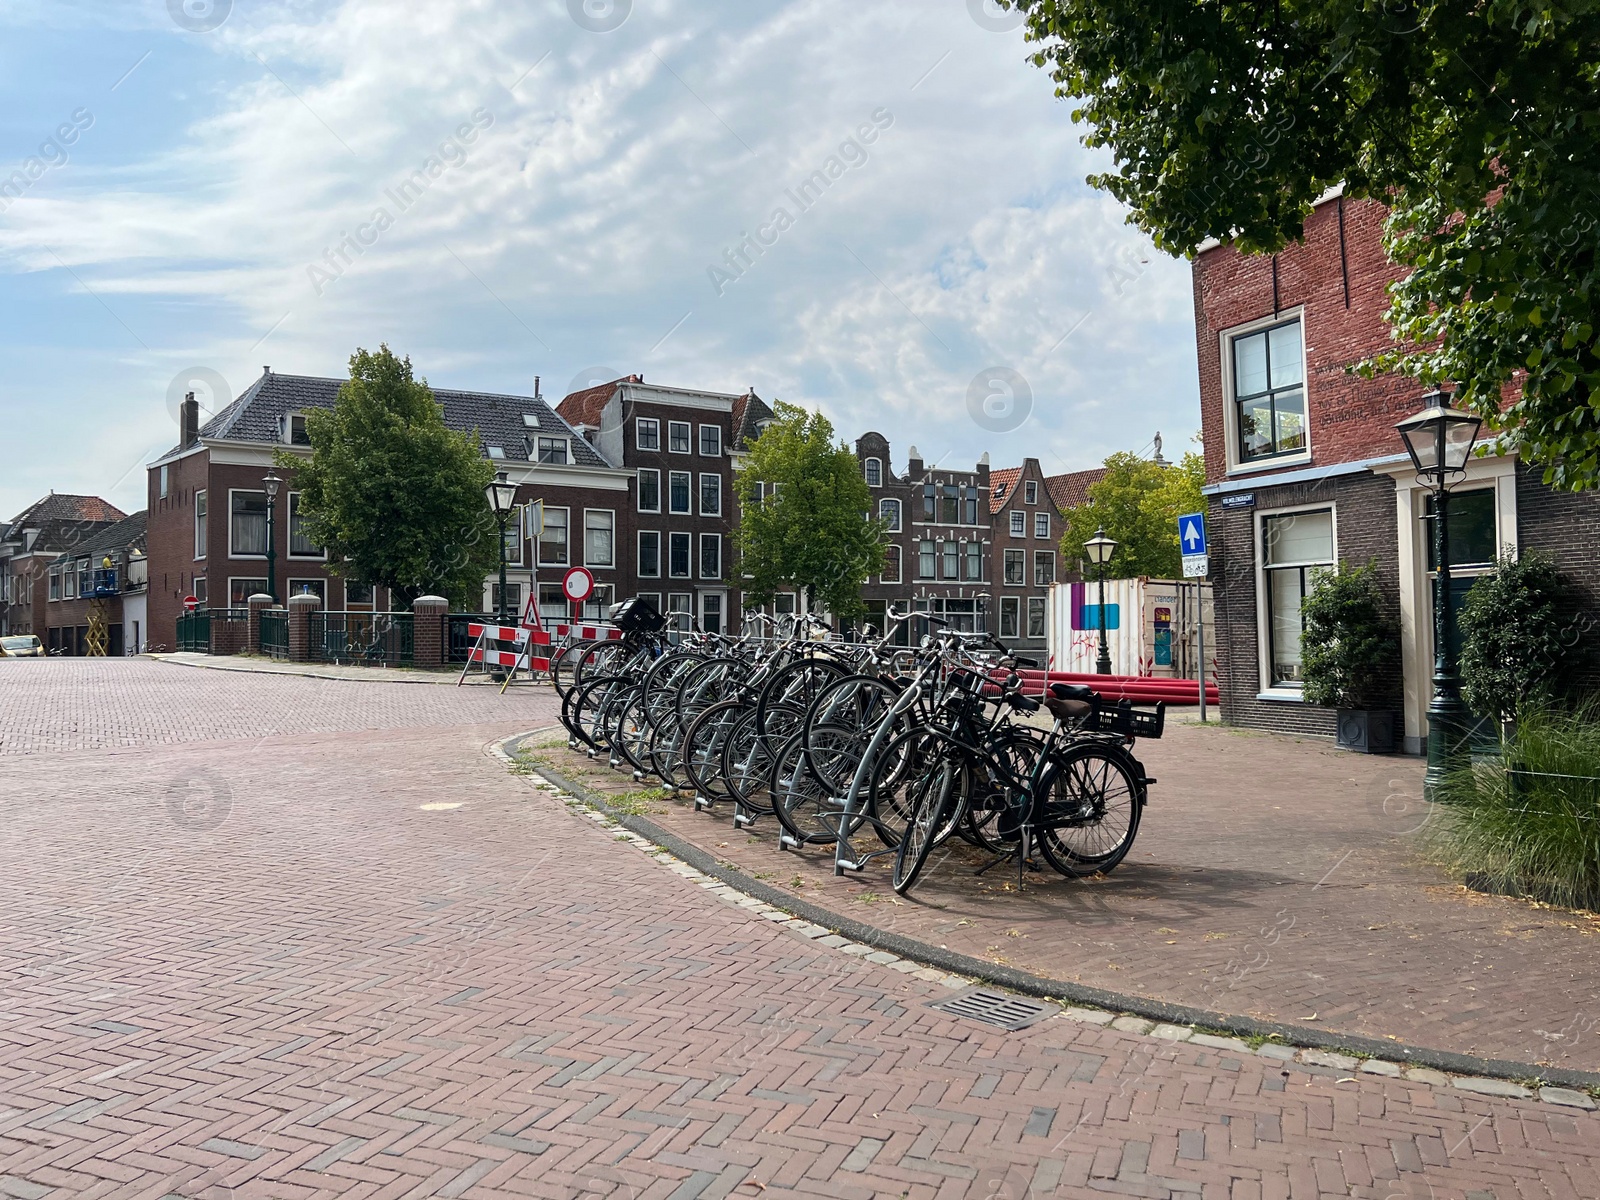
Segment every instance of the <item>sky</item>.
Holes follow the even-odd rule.
[[[0,0],[0,520],[51,490],[101,495],[129,512],[144,506],[144,465],[176,442],[177,402],[190,389],[214,412],[263,371],[343,377],[354,349],[386,343],[436,387],[531,395],[536,375],[552,404],[573,387],[637,372],[651,383],[757,394],[821,409],[847,441],[872,428],[889,437],[898,471],[914,443],[927,461],[967,469],[986,450],[997,468],[1036,455],[1048,474],[1094,466],[1115,450],[1147,451],[1160,430],[1169,459],[1188,447],[1200,424],[1189,263],[1157,252],[1113,200],[1084,183],[1110,159],[1087,149],[1046,72],[1031,65],[1016,15],[968,0]]]

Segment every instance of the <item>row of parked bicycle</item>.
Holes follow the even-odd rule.
[[[1134,841],[1152,782],[1132,750],[1138,737],[1160,737],[1165,708],[1108,701],[1086,686],[1055,683],[1038,696],[1024,696],[1018,666],[1031,666],[986,634],[956,631],[928,613],[890,613],[889,629],[854,644],[824,639],[827,628],[809,617],[777,622],[754,614],[743,637],[697,633],[675,644],[624,605],[615,616],[627,632],[618,640],[570,644],[550,664],[571,746],[675,790],[691,792],[697,809],[730,811],[737,827],[773,818],[781,825],[780,849],[827,847],[834,853],[836,874],[892,853],[894,889],[904,895],[916,884],[936,847],[956,836],[993,855],[980,871],[1005,861],[1036,869],[1035,853],[1064,876],[1106,873],[1123,861]],[[896,629],[915,619],[930,629],[915,648],[893,645]],[[863,851],[856,836],[870,829],[881,845]],[[1030,720],[1042,707],[1052,721]]]

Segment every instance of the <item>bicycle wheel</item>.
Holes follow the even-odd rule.
[[[873,827],[882,842],[890,848],[899,846],[912,813],[911,789],[914,782],[925,772],[938,745],[937,739],[920,730],[912,730],[894,738],[881,748],[866,792],[867,812],[874,818]]]
[[[703,656],[687,652],[676,652],[664,656],[651,667],[644,680],[646,711],[648,721],[652,727],[670,715],[674,715],[678,686],[687,674],[705,661]]]
[[[802,734],[797,733],[786,742],[775,756],[769,788],[774,812],[786,831],[794,838],[817,844],[831,844],[838,840],[841,809],[828,788],[819,781],[809,767]],[[851,834],[859,822],[852,822]]]
[[[799,731],[804,716],[794,710],[775,708],[768,712],[768,733],[762,733],[757,726],[757,712],[749,708],[729,737],[724,753],[723,777],[733,797],[749,811],[769,814],[773,809],[770,787],[773,767],[778,750]]]
[[[744,701],[730,700],[713,705],[702,712],[685,731],[682,754],[683,769],[689,783],[700,797],[714,801],[731,799],[731,794],[722,777],[722,767],[726,742],[738,722],[747,712]]]
[[[594,643],[587,641],[578,641],[561,647],[552,658],[550,669],[551,679],[558,693],[564,700],[575,684],[578,661],[584,651]]]
[[[950,754],[942,754],[916,775],[910,794],[910,820],[896,850],[891,884],[899,895],[906,895],[918,880],[934,847],[938,844],[940,830],[949,824],[949,807],[953,802],[958,764]]]
[[[1063,875],[1079,877],[1110,872],[1122,861],[1134,843],[1141,815],[1139,783],[1126,754],[1111,746],[1089,742],[1072,745],[1054,754],[1040,785],[1041,795],[1036,800],[1036,833],[1040,848],[1050,865]]]
[[[987,746],[993,761],[990,769],[977,768],[970,772],[967,813],[959,831],[965,839],[993,853],[1000,853],[1013,848],[1020,833],[1026,801],[1026,784],[1044,747],[1044,740],[1037,733],[1013,727],[996,735]]]
[[[643,686],[639,685],[629,690],[627,707],[620,723],[617,736],[613,743],[614,748],[619,750],[636,773],[648,773],[651,769],[647,753],[650,728],[647,718]]]
[[[785,665],[772,676],[763,688],[757,702],[757,726],[763,732],[767,732],[767,717],[770,710],[777,708],[807,711],[822,689],[833,680],[848,673],[843,666],[832,659],[814,657],[802,659]]]
[[[820,692],[807,713],[804,728],[808,752],[813,753],[811,765],[819,780],[840,794],[849,787],[861,757],[902,690],[891,683],[873,676],[853,675],[832,681]],[[897,723],[908,724],[908,717],[903,713]],[[818,752],[824,744],[828,750],[826,754]],[[820,736],[825,729],[827,737]]]
[[[603,751],[608,747],[603,739],[601,717],[614,692],[626,682],[618,677],[598,677],[574,689],[571,710],[573,723],[569,726],[581,740],[597,751]]]

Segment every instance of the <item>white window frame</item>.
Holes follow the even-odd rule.
[[[1048,540],[1051,536],[1051,520],[1048,512],[1035,512],[1034,517],[1034,527],[1033,534],[1035,539]]]
[[[617,527],[615,509],[584,508],[584,566],[593,569],[614,569],[616,565],[616,541]],[[592,514],[603,514],[609,517],[611,541],[610,562],[592,562],[589,557],[589,519]]]
[[[1019,638],[1021,627],[1021,598],[1017,596],[1004,596],[999,599],[999,637]]]
[[[350,606],[354,604],[376,608],[377,587],[373,584],[356,585],[347,579],[342,582],[342,591],[343,611],[352,611]],[[353,586],[365,587],[371,598],[367,600],[352,600],[350,591]],[[364,607],[354,611],[365,611]]]
[[[1012,537],[1026,537],[1026,514],[1017,508],[1009,513],[1009,532]]]
[[[694,473],[690,471],[669,471],[667,483],[667,512],[671,515],[692,515],[695,501],[694,490]],[[686,495],[686,506],[681,509],[674,507],[673,490],[673,479],[680,476],[687,480]]]
[[[506,563],[508,567],[523,567],[525,562],[524,513],[525,504],[518,504],[513,507],[513,517],[507,524],[505,529],[507,554]],[[515,557],[512,556],[511,550],[514,545],[516,550]]]
[[[319,585],[322,590],[320,596],[323,609],[327,610],[327,599],[328,581],[326,577],[291,577],[286,582],[285,598],[301,594],[297,589],[299,585],[308,584]]]
[[[1303,687],[1290,684],[1272,685],[1270,609],[1270,600],[1267,590],[1269,569],[1265,562],[1264,527],[1267,519],[1303,513],[1329,511],[1332,542],[1331,565],[1339,561],[1338,505],[1331,500],[1311,504],[1301,503],[1255,511],[1252,531],[1255,572],[1258,667],[1258,700],[1298,703],[1304,703]]]
[[[863,465],[865,481],[869,487],[882,487],[882,461],[875,457],[866,458]]]
[[[543,534],[537,543],[536,558],[539,566],[566,567],[572,564],[572,553],[571,538],[572,532],[570,507],[552,507],[548,506],[544,509],[545,517],[545,529],[550,529],[554,523],[550,519],[551,513],[560,512],[565,516],[565,554],[562,561],[547,560],[543,558]]]
[[[638,530],[636,537],[636,574],[641,578],[655,579],[662,577],[662,538],[659,530]],[[644,540],[648,537],[655,539],[655,568],[652,572],[645,570],[645,556],[643,550]]]
[[[1309,463],[1314,451],[1311,374],[1306,357],[1306,311],[1304,306],[1297,306],[1218,332],[1225,440],[1226,473],[1229,477],[1284,469]],[[1301,354],[1305,411],[1306,446],[1302,452],[1244,463],[1239,460],[1239,427],[1233,366],[1233,341],[1260,331],[1293,320],[1298,320],[1301,333]]]
[[[667,449],[668,453],[685,454],[690,454],[694,453],[693,428],[691,422],[668,420],[667,425]],[[674,431],[679,429],[683,430],[685,446],[683,450],[676,450],[672,448]]]
[[[158,470],[158,498],[168,498],[170,489],[170,480],[169,465],[163,463]]]
[[[710,424],[701,424],[698,428],[698,439],[696,445],[696,450],[701,457],[714,457],[719,458],[723,456],[722,445],[722,431],[720,425]],[[708,434],[712,435],[715,445],[715,450],[710,452],[705,449]]]
[[[1025,483],[1025,504],[1032,506],[1037,504],[1038,500],[1038,482],[1030,480]]]
[[[61,567],[53,566],[48,569],[48,591],[47,596],[49,601],[58,601],[62,599],[63,592],[62,585],[63,572]]]
[[[206,488],[195,491],[194,540],[194,560],[199,561],[208,557],[208,494]]]
[[[700,533],[698,540],[696,562],[698,577],[703,580],[720,581],[723,577],[723,564],[722,537],[720,533]],[[707,546],[712,544],[716,545],[717,563],[717,571],[713,574],[705,572],[705,551]]]
[[[902,528],[902,507],[901,502],[898,498],[886,497],[879,500],[879,519],[888,521],[886,528],[888,532],[900,532]]]
[[[570,438],[560,437],[536,433],[534,437],[535,460],[537,464],[549,465],[571,465],[573,461],[571,442]],[[563,457],[559,462],[548,461],[543,457],[544,443],[560,444]]]
[[[660,418],[638,417],[635,420],[635,447],[638,452],[661,452],[661,441]],[[646,426],[650,427],[651,435],[654,445],[645,445],[642,434]]]
[[[1027,597],[1024,611],[1026,619],[1024,636],[1029,639],[1048,637],[1048,613],[1045,597]],[[1038,632],[1034,633],[1036,613],[1038,617]]]
[[[259,495],[266,499],[265,491],[260,488],[228,488],[228,502],[226,518],[228,531],[227,541],[229,559],[243,561],[265,561],[266,553],[254,554],[236,552],[233,542],[234,535],[233,518],[233,499],[236,494],[242,493]],[[263,517],[267,524],[267,535],[269,539],[275,532],[276,521]],[[232,580],[235,577],[230,577],[230,596]]]
[[[1058,565],[1055,550],[1035,550],[1033,554],[1033,587],[1047,587],[1056,581]],[[1049,579],[1040,581],[1040,564],[1045,561],[1049,562]]]
[[[723,508],[722,501],[722,477],[720,473],[714,472],[708,472],[699,474],[699,485],[696,497],[699,503],[699,514],[703,516],[721,516]],[[705,488],[708,480],[715,480],[717,506],[713,509],[705,507]],[[702,428],[716,428],[714,425]]]
[[[650,513],[657,514],[661,512],[662,491],[661,486],[661,471],[657,468],[639,468],[637,473],[638,481],[636,488],[636,510],[641,513]],[[654,476],[656,501],[655,507],[646,508],[643,504],[643,496],[642,481],[645,475]]]
[[[191,577],[190,594],[194,595],[202,608],[208,604],[208,596],[207,577]]]
[[[1027,556],[1025,550],[1018,548],[1007,548],[1002,551],[1002,574],[1000,582],[1003,586],[1014,587],[1022,587],[1027,585]],[[1013,555],[1021,562],[1020,578],[1014,582],[1009,578],[1009,566]]]
[[[692,534],[682,531],[669,531],[667,539],[666,577],[670,579],[692,579],[694,570],[694,548]],[[674,573],[672,567],[673,562],[672,549],[681,537],[687,545],[686,562],[686,571],[682,574]]]
[[[228,576],[227,608],[236,607],[244,608],[251,594],[268,594],[269,581],[264,578],[249,576]],[[247,580],[255,582],[261,585],[258,589],[243,596],[239,605],[235,606],[232,602],[234,591],[234,584]]]
[[[299,491],[289,491],[284,502],[285,507],[287,554],[288,558],[298,561],[327,561],[328,555],[325,547],[317,555],[298,553],[293,550],[294,542],[294,510],[296,501],[303,493]]]

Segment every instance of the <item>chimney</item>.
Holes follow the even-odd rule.
[[[912,445],[908,449],[908,477],[914,480],[918,479],[922,476],[924,467],[921,455],[916,446]]]
[[[195,445],[199,439],[199,406],[194,394],[191,390],[186,395],[181,407],[180,422],[180,444],[182,449],[187,449]]]
[[[541,383],[541,377],[537,375],[535,377],[535,400],[542,400]]]

